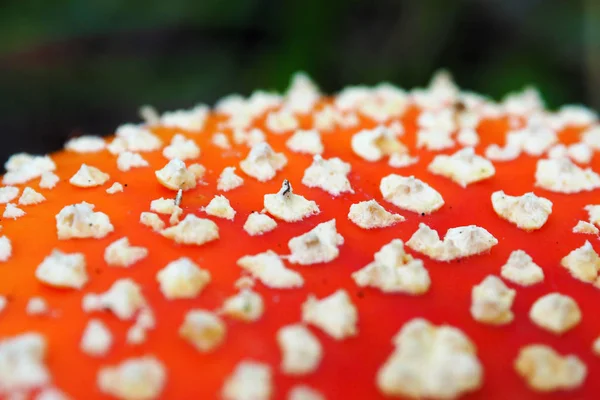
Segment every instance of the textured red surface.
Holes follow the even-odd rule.
[[[451,324],[463,330],[474,342],[485,370],[483,387],[464,399],[595,398],[600,391],[600,362],[591,352],[591,343],[600,332],[600,319],[596,317],[600,291],[573,278],[559,264],[561,258],[588,238],[599,252],[597,237],[570,233],[577,221],[588,217],[582,206],[599,202],[598,191],[572,195],[561,195],[534,188],[535,159],[524,155],[514,162],[496,163],[496,176],[463,189],[447,179],[430,174],[426,169],[434,153],[416,153],[414,142],[416,110],[409,111],[403,119],[407,132],[402,139],[420,159],[417,165],[395,170],[383,162],[368,163],[350,152],[351,130],[322,134],[326,158],[338,156],[353,165],[349,179],[356,192],[335,198],[318,189],[310,189],[301,184],[302,173],[311,163],[311,157],[290,152],[283,144],[289,135],[268,135],[269,144],[288,156],[289,164],[271,181],[264,184],[244,175],[245,185],[226,194],[237,214],[233,222],[210,217],[219,225],[221,239],[200,247],[177,245],[138,223],[140,212],[149,210],[150,200],[174,195],[156,182],[153,171],[167,163],[159,152],[143,154],[152,166],[124,173],[117,170],[115,158],[106,151],[95,155],[80,155],[64,152],[53,155],[61,181],[54,190],[40,190],[49,200],[41,205],[22,207],[28,214],[17,221],[3,220],[4,233],[13,241],[13,258],[0,267],[0,292],[11,298],[7,308],[0,316],[0,336],[7,337],[27,330],[45,333],[49,344],[47,362],[56,385],[76,399],[103,398],[96,385],[96,373],[101,365],[114,364],[134,355],[154,354],[168,366],[168,377],[162,399],[216,399],[224,380],[242,358],[270,363],[275,375],[275,398],[283,398],[294,384],[305,383],[321,391],[330,399],[374,399],[382,397],[375,385],[375,373],[392,351],[391,337],[413,317],[424,317],[436,324]],[[312,266],[289,266],[304,275],[305,287],[292,290],[271,290],[258,283],[255,289],[264,296],[266,311],[261,321],[247,324],[227,319],[227,340],[212,354],[200,354],[176,334],[188,308],[217,309],[235,290],[232,283],[240,276],[237,258],[271,249],[280,254],[288,254],[287,240],[335,217],[339,232],[346,238],[339,258],[330,263]],[[448,263],[439,263],[408,250],[423,259],[433,281],[429,292],[421,296],[384,294],[374,289],[358,289],[349,275],[371,261],[375,251],[395,237],[407,241],[422,221],[443,234],[452,227],[474,223],[487,229],[500,241],[490,253]],[[311,327],[324,346],[324,358],[317,372],[302,378],[286,377],[279,372],[280,354],[274,337],[278,327],[301,320],[300,306],[310,292],[322,298],[340,288],[346,288],[359,311],[359,335],[339,342]],[[132,323],[119,321],[110,313],[94,313],[110,327],[116,340],[107,357],[96,360],[78,350],[81,333],[90,316],[81,311],[81,299],[85,292],[104,292],[116,278],[130,277],[139,283],[156,314],[157,326],[143,346],[125,345],[125,332]],[[523,249],[544,269],[545,281],[528,289],[506,283],[517,290],[513,323],[502,327],[487,326],[474,321],[469,314],[471,288],[489,274],[498,274],[512,250]],[[574,391],[540,395],[530,390],[512,367],[520,346],[532,343],[546,343],[562,353],[576,353],[588,366],[588,376],[583,386]],[[249,237],[241,228],[250,211],[261,210],[263,194],[277,192],[284,178],[289,179],[297,193],[317,202],[323,212],[298,223],[279,222],[277,229],[259,237]],[[440,191],[446,203],[439,211],[427,217],[399,209],[384,201],[379,191],[380,178],[389,174],[414,175]],[[554,202],[553,212],[544,228],[528,234],[496,216],[490,202],[490,193],[501,189],[512,196],[532,191]],[[212,118],[207,132],[192,136],[203,150],[198,162],[207,167],[206,183],[184,194],[183,212],[206,216],[199,210],[216,194],[216,179],[225,166],[237,166],[248,150],[241,146],[225,152],[209,143],[215,122]],[[54,216],[63,206],[85,200],[109,215],[116,231],[103,239],[57,241]],[[58,290],[44,286],[34,278],[35,268],[53,248],[86,253],[90,280],[83,291]],[[170,261],[185,254],[212,273],[212,282],[196,299],[167,301],[160,292],[154,275]],[[555,290],[576,298],[584,317],[579,325],[560,337],[533,326],[528,317],[529,306],[540,296]],[[406,217],[406,221],[385,229],[366,231],[355,226],[346,218],[351,203],[375,198],[385,207]],[[108,267],[102,258],[106,245],[126,235],[133,245],[148,246],[151,256],[128,269]],[[83,161],[110,174],[112,180],[101,188],[79,189],[67,182]],[[479,130],[482,142],[476,149],[480,155],[489,143],[503,143],[506,121],[484,121]],[[42,295],[57,314],[53,317],[28,317],[23,310],[32,295]],[[124,193],[107,195],[104,190],[115,180],[126,185]],[[167,144],[174,131],[156,130]],[[561,132],[561,138],[570,143],[578,132]],[[596,157],[591,165],[600,172],[600,160]]]

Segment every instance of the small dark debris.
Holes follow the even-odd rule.
[[[425,213],[423,212],[422,211],[421,216],[425,216]]]
[[[357,297],[362,299],[363,297],[364,299],[364,292],[362,291],[358,291],[357,293]]]
[[[289,181],[286,179],[284,179],[283,184],[284,189],[282,193],[282,195],[286,195],[291,192],[291,187]]]

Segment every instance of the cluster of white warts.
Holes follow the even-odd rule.
[[[272,149],[263,130],[251,127],[255,118],[265,114],[268,133],[278,135],[293,132],[285,144],[290,151],[314,157],[299,183],[337,196],[354,194],[350,177],[351,163],[336,157],[324,158],[323,135],[336,128],[351,129],[359,124],[359,116],[373,119],[379,126],[354,133],[350,145],[359,163],[386,160],[393,169],[407,167],[419,161],[400,140],[405,130],[397,119],[413,103],[423,109],[417,121],[417,148],[433,151],[464,147],[452,154],[436,155],[427,168],[430,173],[447,178],[463,187],[494,178],[495,164],[513,160],[523,154],[539,157],[534,179],[538,188],[557,193],[576,193],[600,188],[600,176],[585,166],[600,147],[600,128],[592,111],[571,105],[554,113],[546,112],[535,90],[510,95],[500,104],[471,93],[460,92],[446,74],[437,75],[428,88],[405,92],[391,85],[346,88],[329,105],[318,107],[322,95],[306,75],[297,75],[285,96],[258,91],[247,99],[230,95],[216,104],[216,112],[225,116],[210,142],[222,150],[248,146],[247,156],[236,166],[225,167],[217,179],[217,190],[225,193],[243,186],[247,178],[263,182],[274,180],[287,165],[287,156]],[[107,151],[115,155],[117,169],[122,172],[151,167],[142,153],[158,151],[169,161],[154,173],[157,183],[174,192],[173,198],[155,199],[139,221],[173,242],[198,246],[219,239],[219,225],[212,220],[184,213],[185,192],[204,182],[206,167],[193,162],[202,152],[192,137],[203,129],[210,110],[202,105],[161,115],[145,108],[143,125],[122,125],[109,145],[101,137],[85,136],[69,140],[65,150],[83,154]],[[178,333],[199,352],[210,352],[222,345],[227,329],[224,317],[250,322],[260,319],[264,311],[263,297],[252,289],[255,279],[271,289],[291,289],[304,286],[303,276],[284,263],[307,265],[330,262],[338,257],[344,242],[333,218],[288,241],[289,255],[279,255],[272,251],[241,257],[237,263],[245,275],[236,283],[240,291],[226,300],[219,310],[190,309]],[[382,394],[445,399],[478,389],[483,382],[482,368],[470,339],[458,328],[432,325],[423,319],[407,322],[392,342],[397,347],[379,371],[376,382]],[[438,232],[423,223],[407,242],[396,238],[376,252],[373,261],[351,275],[356,284],[384,291],[418,295],[428,292],[431,282],[423,261],[405,252],[405,246],[433,260],[446,262],[487,252],[499,241],[484,228],[473,225],[450,228],[441,240]],[[314,373],[324,353],[320,342],[307,326],[311,324],[338,341],[358,334],[358,311],[347,292],[341,289],[319,300],[311,294],[302,306],[300,322],[280,328],[276,338],[282,353],[281,371],[292,376]],[[50,190],[61,182],[51,158],[20,153],[9,158],[0,193],[0,203],[6,204],[3,218],[17,219],[26,215],[24,208],[47,201],[43,194],[30,187],[16,187],[39,177],[39,189]],[[548,391],[578,387],[586,377],[586,366],[575,356],[562,356],[546,345],[535,344],[522,348],[514,367],[534,390]],[[45,339],[33,332],[0,341],[0,362],[19,362],[36,372],[26,376],[10,367],[0,372],[0,395],[41,387],[56,398],[68,398],[50,385],[50,374],[44,364]],[[110,310],[117,318],[133,322],[126,336],[128,344],[141,344],[157,322],[136,281],[121,278],[102,294],[86,293],[82,305],[85,311]],[[156,398],[162,392],[167,376],[163,363],[151,355],[100,368],[97,381],[101,391],[119,398]],[[321,213],[318,203],[296,193],[286,179],[278,192],[264,194],[264,210],[249,214],[242,228],[252,237],[277,229],[278,223],[293,223]],[[443,195],[418,177],[390,174],[380,181],[381,199],[408,213],[431,214],[444,207]],[[491,206],[499,217],[526,231],[541,229],[552,212],[552,201],[532,193],[508,194],[498,190],[491,195]],[[490,275],[472,289],[471,314],[476,321],[492,325],[510,324],[514,317],[511,309],[516,293],[497,276]],[[66,206],[55,216],[58,239],[104,238],[115,230],[108,215],[86,202]],[[211,282],[211,273],[185,257],[172,261],[157,273],[156,279],[165,299],[196,298]],[[54,250],[37,267],[35,277],[48,286],[82,290],[88,281],[85,254]],[[222,396],[227,399],[267,399],[273,394],[271,366],[249,360],[240,363],[223,385]],[[577,303],[569,296],[551,292],[537,300],[530,309],[530,320],[541,328],[559,335],[577,325],[582,317]],[[389,211],[374,199],[352,203],[347,218],[360,229],[382,229],[405,221],[405,216]],[[600,287],[600,258],[589,242],[565,255],[560,264],[577,279]],[[544,272],[523,250],[515,250],[501,268],[500,276],[512,284],[526,286],[543,282]],[[103,256],[108,266],[128,269],[148,257],[149,250],[122,237],[108,245]],[[507,115],[512,126],[505,144],[489,145],[482,156],[475,153],[479,120]],[[113,335],[101,319],[91,319],[83,332],[80,349],[91,357],[104,357],[112,347]],[[68,182],[78,188],[93,188],[109,184],[111,175],[84,162]],[[225,195],[217,195],[199,211],[211,217],[234,220],[237,213]],[[589,222],[579,221],[572,232],[598,235],[600,205],[588,205]],[[560,145],[556,132],[567,126],[589,126],[577,144]],[[322,399],[321,393],[300,384],[289,392],[289,399]],[[180,130],[166,146],[151,130],[156,125]],[[43,298],[31,298],[26,311],[34,316],[50,313]],[[10,261],[13,245],[6,235],[0,238],[0,262]],[[297,116],[312,113],[313,128],[301,130]],[[114,181],[105,191],[112,196],[125,190],[121,183]],[[454,385],[439,385],[438,378],[446,381],[452,373]],[[404,369],[414,373],[407,383]],[[414,348],[422,348],[421,355],[415,358]],[[468,361],[455,368],[457,358]],[[592,348],[600,354],[600,340]],[[551,364],[553,373],[543,370]],[[160,215],[169,216],[167,225]]]

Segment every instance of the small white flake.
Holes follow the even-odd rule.
[[[193,139],[187,139],[183,134],[175,134],[172,139],[170,144],[164,148],[162,153],[164,157],[170,160],[174,159],[185,160],[194,159],[200,157],[200,149]]]
[[[575,226],[573,228],[572,232],[575,233],[589,234],[596,235],[600,233],[600,230],[594,225],[590,223],[585,221],[579,220]]]
[[[328,132],[333,130],[337,126],[345,128],[350,128],[358,125],[359,121],[358,116],[354,113],[350,112],[342,113],[329,105],[325,105],[321,110],[314,112],[313,117],[313,127],[323,132]]]
[[[163,230],[166,224],[160,218],[157,214],[150,212],[142,212],[140,215],[140,221],[142,224],[151,228],[156,232],[159,232]]]
[[[41,176],[39,184],[39,187],[43,189],[53,189],[59,181],[60,179],[57,175],[52,172],[44,172]]]
[[[390,156],[395,153],[406,153],[406,148],[386,126],[379,126],[372,129],[364,129],[352,136],[351,145],[353,152],[364,160],[371,162],[375,162],[380,160],[386,156]]]
[[[559,335],[578,325],[582,317],[578,304],[569,296],[554,292],[543,296],[537,299],[530,309],[529,316],[532,322],[539,326],[539,327],[548,331]]]
[[[320,134],[317,130],[297,130],[286,142],[287,148],[294,152],[314,155],[323,153],[324,149]]]
[[[146,306],[146,301],[141,291],[140,285],[128,278],[123,278],[115,281],[107,291],[99,294],[89,293],[84,296],[82,302],[82,307],[85,312],[108,310],[114,314],[121,320],[131,320],[135,314]]]
[[[3,177],[2,182],[5,185],[9,185],[22,184],[39,177],[42,177],[44,173],[55,171],[56,166],[52,159],[48,156],[36,156],[25,153],[18,153],[11,156],[5,164],[5,168],[7,172]]]
[[[271,398],[273,393],[273,381],[271,368],[266,364],[248,360],[244,360],[237,364],[232,374],[225,380],[221,395],[224,400],[267,400]]]
[[[415,164],[419,161],[419,157],[413,157],[406,153],[399,154],[395,153],[389,157],[388,165],[394,168],[404,168]]]
[[[11,218],[15,220],[27,214],[26,213],[26,212],[16,206],[15,204],[11,203],[7,203],[3,214],[2,217],[7,219]]]
[[[554,192],[571,194],[586,191],[590,191],[600,187],[600,176],[589,168],[583,169],[579,167],[567,158],[561,158],[559,159],[544,159],[538,160],[535,175],[536,182],[535,185],[544,189]]]
[[[253,92],[249,98],[245,99],[241,96],[237,94],[230,95],[223,98],[218,101],[215,108],[218,112],[229,116],[233,116],[239,114],[246,114],[255,117],[259,116],[268,110],[280,105],[282,101],[282,97],[279,95],[274,93],[257,90]]]
[[[124,188],[122,184],[118,182],[114,182],[112,186],[107,189],[106,188],[106,193],[109,194],[115,194],[121,192],[123,192]]]
[[[101,392],[115,397],[122,400],[149,400],[159,398],[166,383],[167,374],[166,369],[162,362],[153,356],[144,356],[136,358],[130,358],[117,365],[101,367],[97,375],[97,384]]]
[[[600,125],[593,125],[582,133],[581,140],[596,151],[600,150]]]
[[[582,105],[576,104],[570,104],[564,105],[558,110],[558,116],[564,126],[584,126],[592,124],[598,120],[598,116],[595,111],[586,107]]]
[[[478,135],[476,130],[471,128],[462,128],[458,133],[456,138],[458,143],[462,146],[467,147],[473,147],[478,145],[480,141],[479,135]]]
[[[104,255],[104,260],[108,265],[113,266],[127,268],[148,256],[148,249],[141,247],[131,246],[128,237],[123,237],[110,244],[105,250]]]
[[[0,394],[4,395],[13,394],[20,392],[27,392],[44,386],[50,384],[51,380],[50,373],[44,362],[47,350],[47,341],[41,334],[33,332],[27,332],[15,336],[3,338],[0,342],[0,365],[2,365],[0,372]]]
[[[155,328],[156,324],[154,314],[150,308],[144,305],[139,311],[137,315],[135,323],[129,328],[126,334],[126,344],[137,345],[141,344],[145,342],[147,338],[147,331],[151,329]]]
[[[328,159],[324,159],[319,155],[315,155],[312,163],[305,171],[301,182],[306,186],[312,188],[317,187],[329,193],[334,196],[338,196],[343,193],[354,193],[350,183],[347,177],[351,170],[351,165],[336,157]]]
[[[211,352],[221,345],[225,338],[226,332],[226,328],[225,324],[220,317],[213,313],[208,311],[198,309],[194,309],[187,312],[185,316],[184,321],[179,328],[179,336],[189,342],[194,348],[203,353]]]
[[[448,229],[444,239],[440,240],[438,233],[430,228],[424,223],[420,223],[419,228],[412,236],[406,244],[409,248],[424,254],[433,259],[439,261],[450,261],[479,254],[488,251],[499,242],[497,239],[485,229],[475,225],[464,226]]]
[[[406,177],[394,174],[391,174],[382,178],[380,185],[380,190],[384,199],[389,202],[400,208],[408,210],[413,212],[429,214],[438,210],[444,205],[444,201],[440,193],[426,183],[412,176]]]
[[[314,202],[294,193],[291,185],[288,180],[284,180],[281,188],[277,194],[268,194],[264,195],[264,206],[265,210],[275,217],[287,222],[294,222],[299,221],[312,215],[317,215],[320,211],[318,205]]]
[[[29,299],[25,310],[28,315],[32,316],[36,316],[45,315],[49,313],[49,307],[45,299],[41,297],[37,296]]]
[[[218,179],[217,190],[226,192],[242,186],[244,182],[244,179],[235,173],[236,167],[225,167],[221,173]]]
[[[584,208],[588,213],[590,223],[595,225],[600,226],[600,205],[586,205]]]
[[[252,147],[260,143],[266,142],[266,137],[264,133],[261,129],[257,128],[253,128],[249,130],[241,129],[237,129],[233,131],[233,139],[236,144],[241,145],[245,145],[249,147]]]
[[[149,163],[138,153],[128,151],[124,151],[118,154],[117,161],[117,168],[121,171],[125,172],[129,171],[134,168],[139,168],[148,167]]]
[[[127,330],[126,337],[126,343],[132,345],[139,345],[144,343],[147,339],[147,331],[141,327],[137,325],[133,325]]]
[[[202,130],[204,126],[210,110],[208,106],[203,104],[199,104],[191,108],[165,112],[161,115],[159,123],[163,126],[173,128],[177,128],[193,132],[198,132]]]
[[[592,351],[596,356],[600,356],[600,336],[599,336],[593,341],[592,346]]]
[[[531,231],[539,229],[545,224],[552,211],[553,202],[545,198],[537,196],[532,192],[526,193],[520,196],[511,196],[504,193],[504,191],[497,191],[492,194],[491,199],[493,208],[497,215],[517,226],[517,227],[526,231]]]
[[[161,197],[162,198],[156,199],[151,201],[150,206],[151,211],[161,214],[165,214],[170,215],[179,210],[180,209],[176,204],[175,200],[171,198],[166,199]]]
[[[511,308],[516,295],[516,291],[507,287],[500,278],[493,275],[488,275],[482,282],[472,288],[471,297],[471,306],[470,311],[473,318],[478,321],[486,324],[495,325],[504,325],[509,323],[515,318]]]
[[[428,128],[422,129],[417,130],[417,145],[416,145],[418,149],[424,148],[429,151],[440,151],[454,147],[455,143],[452,137],[452,131],[447,131],[437,130]]]
[[[586,143],[580,142],[579,143],[575,143],[568,146],[567,152],[569,157],[574,161],[580,164],[589,164],[592,160],[594,149]]]
[[[188,166],[188,171],[192,173],[195,176],[196,180],[201,180],[204,176],[206,169],[203,165],[197,163],[193,163]]]
[[[208,219],[199,218],[192,214],[188,214],[182,221],[175,225],[165,229],[160,232],[162,236],[173,240],[177,243],[191,245],[201,245],[219,238],[219,233],[218,226],[212,221]]]
[[[66,206],[55,216],[58,239],[62,240],[74,238],[102,238],[115,230],[107,215],[101,212],[94,212],[95,205],[84,202]]]
[[[424,148],[430,151],[439,151],[453,147],[456,144],[452,138],[452,134],[456,128],[454,112],[450,107],[437,110],[426,110],[421,113],[417,120],[419,127],[417,134],[417,148]]]
[[[348,216],[351,221],[358,226],[364,229],[382,228],[391,226],[406,219],[402,215],[390,213],[374,200],[370,200],[357,203],[351,205]]]
[[[488,160],[475,154],[473,147],[468,147],[458,151],[452,155],[437,155],[429,165],[428,170],[434,174],[446,177],[463,187],[492,177],[495,173],[495,169],[492,163]]]
[[[562,356],[549,346],[541,344],[533,344],[522,347],[514,363],[514,368],[519,375],[524,378],[529,387],[533,390],[546,393],[556,391],[576,389],[582,385],[587,375],[587,367],[577,356],[573,355]]]
[[[295,385],[288,393],[287,400],[326,400],[322,394],[316,390],[308,386],[304,385]]]
[[[19,188],[14,186],[3,186],[5,187],[0,187],[0,204],[5,204],[10,202],[16,198],[18,198],[17,197],[19,193]]]
[[[279,329],[276,336],[278,344],[282,354],[281,370],[284,374],[297,376],[310,374],[315,371],[318,367],[323,355],[323,350],[321,344],[315,335],[302,324],[295,324],[285,326]]]
[[[282,134],[294,130],[298,129],[298,122],[296,118],[293,113],[284,109],[277,111],[273,111],[268,114],[265,122],[265,126],[272,132],[278,134]]]
[[[501,147],[496,144],[490,144],[485,151],[485,157],[492,161],[505,162],[514,160],[520,156],[521,152],[520,147],[513,145],[508,144],[504,147]]]
[[[428,321],[420,318],[416,318],[405,323],[401,330],[392,338],[395,348],[393,352],[379,370],[376,379],[377,387],[384,395],[398,397],[452,399],[476,390],[480,388],[483,382],[483,368],[477,356],[475,344],[459,329],[448,325],[435,326]]]
[[[311,112],[320,97],[319,89],[306,73],[298,72],[293,75],[291,83],[286,92],[284,103],[284,108],[300,114],[307,114]]]
[[[119,126],[116,130],[116,137],[107,147],[111,154],[118,154],[125,151],[136,152],[149,152],[159,150],[162,146],[162,141],[155,135],[153,133],[142,126],[131,124],[126,124]]]
[[[222,149],[225,150],[231,149],[231,144],[228,138],[225,134],[221,132],[216,132],[218,133],[213,134],[211,138],[211,143],[217,147]]]
[[[187,257],[183,257],[171,262],[156,274],[156,278],[159,283],[161,292],[168,299],[172,299],[193,298],[199,295],[202,290],[207,286],[211,279],[211,275],[209,271],[202,269]]]
[[[374,256],[374,261],[352,274],[352,278],[359,287],[374,287],[379,289],[385,293],[404,293],[413,295],[417,295],[425,293],[429,290],[431,283],[430,277],[421,260],[414,258],[404,250],[404,243],[399,239],[395,239],[383,246]]]
[[[71,139],[67,141],[64,147],[65,149],[73,152],[85,154],[90,153],[95,153],[100,152],[106,148],[106,144],[103,138],[98,136],[88,135],[77,137]]]
[[[262,282],[266,286],[271,288],[284,289],[302,287],[304,283],[302,276],[297,272],[286,267],[280,257],[270,249],[265,252],[254,255],[248,255],[241,258],[237,261],[237,265],[244,269],[254,277]]]
[[[18,205],[31,205],[38,204],[45,201],[46,199],[42,194],[27,186],[23,191],[23,192],[18,201]]]
[[[598,280],[598,273],[600,269],[600,256],[595,251],[590,242],[586,241],[584,245],[578,248],[573,250],[567,255],[561,259],[561,266],[567,269],[574,278],[584,282],[596,284],[596,286],[600,286],[600,280]]]
[[[9,260],[12,254],[12,244],[9,238],[4,235],[0,237],[0,262],[5,262]]]
[[[253,288],[255,284],[255,280],[251,276],[243,275],[238,278],[234,283],[234,287],[238,289],[249,289]]]
[[[396,121],[392,121],[392,122],[387,124],[387,126],[395,135],[399,137],[404,135],[405,133],[405,129],[401,122],[397,120]]]
[[[74,186],[85,188],[100,186],[107,182],[110,178],[109,174],[107,174],[95,167],[82,164],[80,168],[71,178],[69,182]]]
[[[544,104],[538,89],[531,86],[527,86],[523,90],[507,94],[502,102],[502,106],[504,113],[514,116],[527,116],[537,111],[543,110]]]
[[[408,104],[408,97],[403,90],[388,83],[381,83],[372,88],[363,86],[353,87],[347,87],[335,97],[335,107],[344,112],[355,110],[359,112],[363,115],[377,122],[384,122],[394,118],[398,118],[402,116]]]
[[[284,168],[287,163],[287,159],[283,153],[276,153],[265,141],[257,144],[253,145],[247,157],[239,163],[243,172],[252,177],[262,182],[263,182],[273,179],[278,171]]]
[[[229,200],[225,196],[221,195],[215,195],[208,205],[201,209],[209,215],[230,220],[234,220],[236,212],[231,206]]]
[[[501,276],[510,282],[524,286],[528,286],[536,284],[544,280],[544,273],[541,267],[534,263],[532,258],[523,250],[512,251],[506,263],[501,268]]]
[[[341,289],[328,296],[319,300],[311,294],[302,305],[302,321],[315,326],[319,328],[336,340],[340,340],[357,335],[358,331],[357,325],[358,319],[358,313],[348,294],[345,290]]]
[[[158,124],[160,120],[160,116],[156,108],[151,105],[146,104],[141,106],[138,110],[138,114],[145,123],[149,125],[154,125]]]
[[[84,253],[65,253],[59,250],[54,249],[51,254],[44,259],[38,266],[35,273],[37,279],[47,285],[60,288],[69,288],[80,289],[88,282],[88,276],[86,270],[86,263]]]
[[[35,398],[35,400],[70,400],[72,399],[59,389],[50,387],[46,387],[39,392]]]
[[[187,190],[195,188],[197,179],[194,173],[187,168],[184,162],[178,159],[172,159],[161,169],[154,172],[159,183],[168,189],[177,191],[178,189]]]
[[[260,295],[249,288],[244,288],[237,294],[226,299],[221,309],[223,314],[232,318],[246,322],[254,322],[261,318],[264,312],[264,303],[262,298]]]
[[[339,256],[339,248],[344,242],[344,238],[337,232],[336,225],[336,220],[333,219],[326,222],[321,223],[311,230],[299,236],[293,238],[289,240],[288,244],[291,254],[288,261],[296,264],[307,265],[330,262]]]
[[[520,130],[508,132],[506,137],[507,141],[507,145],[517,147],[527,154],[535,157],[539,157],[552,147],[558,140],[556,132],[535,122],[528,122],[528,126]]]
[[[81,350],[88,355],[95,357],[103,357],[109,350],[113,341],[113,337],[110,331],[102,321],[98,319],[91,319],[86,326],[81,339],[80,346]]]
[[[565,158],[568,157],[568,151],[567,146],[561,143],[562,144],[557,144],[548,150],[547,154],[548,158],[555,159]]]
[[[252,212],[248,217],[243,227],[244,230],[251,236],[256,236],[261,235],[274,229],[277,227],[277,222],[267,215],[262,213],[256,212]]]

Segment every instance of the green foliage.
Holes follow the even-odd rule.
[[[530,83],[539,87],[550,107],[572,102],[585,103],[600,89],[587,84],[589,67],[586,55],[591,46],[600,48],[599,33],[593,0],[577,1],[500,0],[468,1],[429,0],[425,1],[311,0],[298,1],[278,0],[173,0],[151,1],[129,0],[14,0],[3,2],[0,14],[0,111],[0,129],[18,135],[47,138],[67,135],[72,129],[107,134],[118,123],[137,119],[136,110],[140,104],[153,104],[161,110],[189,106],[199,102],[212,103],[222,96],[234,92],[247,94],[256,88],[284,90],[293,71],[306,70],[326,92],[336,91],[347,85],[388,81],[406,88],[425,85],[436,69],[448,68],[462,87],[499,97]]]

